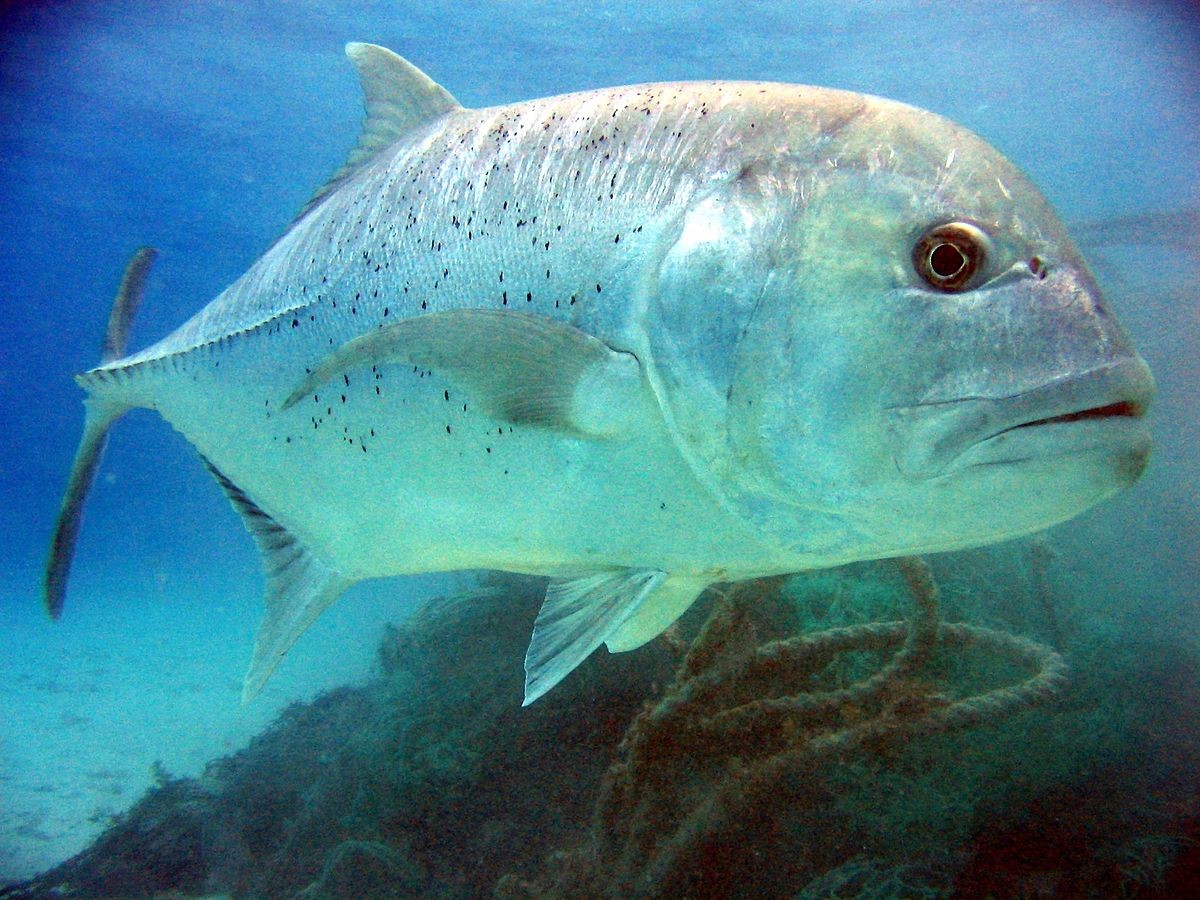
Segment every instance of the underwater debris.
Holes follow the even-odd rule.
[[[726,888],[704,880],[716,874],[704,860],[732,855],[747,822],[766,829],[790,807],[812,800],[810,775],[823,763],[855,753],[878,753],[917,736],[985,726],[1054,697],[1066,682],[1066,662],[1055,650],[1031,640],[980,626],[940,622],[938,588],[926,563],[916,557],[899,562],[916,607],[910,622],[873,622],[757,644],[749,613],[779,589],[783,579],[764,579],[739,585],[714,608],[660,701],[643,709],[623,739],[621,758],[610,767],[602,784],[588,844],[546,884],[531,886],[533,892],[559,895],[652,896],[724,894]],[[972,647],[1000,656],[1028,673],[1021,683],[954,700],[937,691],[922,671],[939,645],[959,651]],[[842,653],[894,651],[893,656],[877,673],[846,687],[813,692],[802,687]]]
[[[377,841],[347,840],[338,845],[328,856],[320,877],[296,896],[305,900],[323,900],[327,898],[351,897],[366,900],[412,895],[424,888],[427,876],[423,869],[412,860],[410,856],[390,845]]]
[[[204,851],[208,795],[193,779],[168,779],[151,788],[127,813],[114,817],[112,824],[89,848],[28,884],[0,888],[2,898],[113,897],[152,897],[174,892],[191,895],[203,894],[207,867]]]
[[[1183,850],[1200,844],[1196,839],[1187,836],[1166,834],[1140,836],[1118,847],[1113,854],[1115,863],[1123,879],[1122,894],[1132,896],[1143,893],[1163,892],[1167,887],[1167,878],[1176,860]]]
[[[1029,568],[1030,594],[1044,615],[1045,625],[1051,636],[1050,644],[1054,649],[1061,652],[1065,648],[1066,638],[1059,614],[1054,605],[1048,572],[1051,565],[1057,558],[1056,552],[1044,535],[1038,535],[1029,541]]]
[[[239,752],[211,763],[199,779],[165,777],[82,854],[28,883],[0,888],[0,898],[199,895],[420,898],[666,896],[1035,896],[1037,885],[1086,886],[1073,895],[1156,894],[1139,883],[1165,884],[1169,896],[1195,896],[1200,870],[1200,733],[1195,706],[1200,670],[1190,649],[1078,639],[1081,607],[1054,587],[1078,584],[1060,565],[1044,572],[1077,672],[1048,714],[1013,715],[991,728],[953,731],[930,721],[967,700],[993,697],[992,684],[1029,688],[1040,666],[953,636],[962,626],[941,624],[936,599],[947,617],[1052,636],[1031,588],[1026,544],[937,558],[938,589],[920,565],[909,573],[916,586],[918,630],[898,620],[912,600],[892,562],[879,562],[735,587],[729,597],[710,592],[670,641],[657,640],[635,654],[596,654],[546,701],[521,709],[522,672],[511,664],[545,591],[541,579],[494,576],[469,597],[434,600],[383,637],[379,679],[289,707],[272,727]],[[728,818],[713,829],[697,815],[720,802]],[[1146,685],[1154,684],[1161,705],[1145,706]],[[1173,845],[1139,838],[1171,835]]]
[[[895,865],[881,860],[858,856],[816,878],[796,894],[795,900],[884,900],[940,900],[951,895],[945,873],[924,865],[904,864]]]
[[[552,848],[583,837],[596,787],[624,731],[645,698],[669,678],[675,661],[662,646],[637,654],[595,654],[562,689],[530,709],[520,707],[524,672],[515,665],[545,592],[545,579],[489,575],[479,592],[425,602],[407,621],[387,629],[379,648],[380,676],[363,686],[343,687],[290,707],[246,748],[210,763],[200,778],[171,779],[152,789],[93,844],[77,856],[24,884],[0,889],[2,898],[101,897],[220,894],[242,897],[487,897],[500,876],[513,871],[532,876]]]

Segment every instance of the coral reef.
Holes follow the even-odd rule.
[[[0,888],[0,897],[273,896],[334,897],[724,896],[849,897],[1034,896],[1192,896],[1200,873],[1200,667],[1189,644],[1136,643],[1098,618],[1106,600],[1080,597],[1076,577],[1048,548],[1025,544],[936,558],[937,584],[923,563],[872,563],[713,590],[667,637],[631,654],[598,654],[533,707],[521,709],[521,658],[545,583],[538,580],[495,576],[472,596],[431,602],[383,637],[376,680],[293,706],[244,750],[211,763],[199,779],[166,776],[83,853],[26,884]],[[1073,674],[1064,687],[1062,661],[1050,643],[1071,654]]]
[[[855,857],[810,882],[796,896],[795,900],[896,900],[940,900],[950,895],[944,886],[947,882],[946,875],[934,866],[906,864],[892,865],[879,860],[863,857]]]
[[[673,659],[663,647],[635,656],[596,655],[555,692],[523,710],[521,657],[544,590],[543,580],[496,576],[484,589],[469,596],[429,601],[405,624],[389,629],[380,648],[380,678],[362,687],[338,689],[306,704],[295,704],[244,750],[211,763],[199,779],[168,780],[151,791],[84,852],[24,886],[9,888],[8,897],[131,897],[173,891],[251,896],[363,897],[487,895],[504,872],[534,872],[554,846],[579,839],[597,783],[628,722],[655,681],[669,676]]]

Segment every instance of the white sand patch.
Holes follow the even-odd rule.
[[[141,600],[76,596],[61,623],[49,622],[35,598],[8,597],[0,606],[0,817],[0,883],[29,877],[75,854],[102,831],[110,816],[129,807],[153,781],[156,762],[173,775],[197,775],[209,760],[241,748],[288,704],[339,685],[360,682],[370,675],[383,623],[404,619],[416,599],[467,583],[462,578],[397,580],[359,586],[331,608],[296,645],[257,699],[243,709],[240,702],[241,678],[248,663],[260,608],[258,600],[218,596]]]

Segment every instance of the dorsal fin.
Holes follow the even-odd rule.
[[[384,47],[367,43],[352,42],[346,45],[345,52],[358,71],[364,96],[366,115],[358,143],[351,152],[345,164],[312,197],[298,215],[298,220],[319,203],[349,176],[407,133],[446,114],[463,108],[451,94],[406,60]]]

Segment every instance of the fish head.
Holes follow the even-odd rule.
[[[729,502],[791,550],[831,561],[963,548],[1028,534],[1071,517],[1135,481],[1146,466],[1150,443],[1144,416],[1155,390],[1152,376],[1108,306],[1082,257],[1046,200],[1020,171],[986,142],[943,118],[899,104],[862,97],[860,105],[832,116],[821,140],[774,141],[785,150],[744,159],[734,176],[692,205],[660,267],[656,359],[681,442]]]

